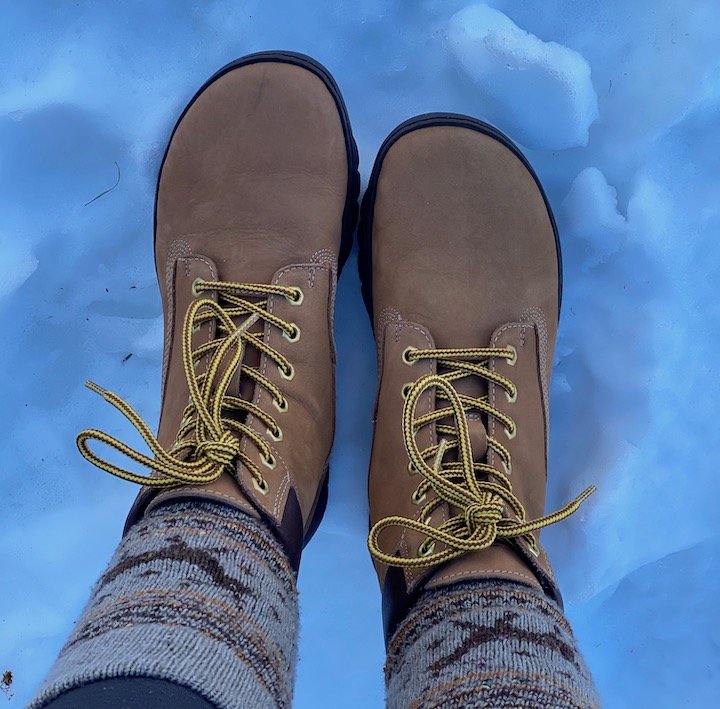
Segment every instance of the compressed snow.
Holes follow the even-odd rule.
[[[16,290],[30,277],[37,267],[38,262],[29,249],[28,245],[24,243],[0,238],[0,261],[3,265],[5,271],[4,278],[0,283],[0,299]]]
[[[199,85],[219,66],[250,51],[283,48],[310,53],[330,68],[344,92],[358,142],[365,177],[383,137],[400,121],[421,111],[461,111],[492,121],[522,144],[545,185],[560,227],[565,269],[564,301],[553,385],[549,507],[561,504],[593,481],[600,490],[576,517],[545,532],[574,626],[608,707],[712,706],[720,692],[720,611],[717,606],[720,478],[716,473],[720,255],[720,7],[715,0],[647,2],[558,0],[550,4],[503,0],[484,5],[461,0],[323,2],[192,0],[112,3],[27,1],[0,4],[0,308],[5,329],[0,355],[4,449],[0,538],[0,669],[15,673],[11,707],[24,705],[45,673],[115,545],[135,489],[88,466],[75,451],[74,435],[90,424],[137,442],[119,416],[81,386],[88,377],[123,395],[151,422],[158,419],[162,321],[151,247],[153,190],[162,152],[175,118]],[[296,702],[297,707],[382,707],[382,644],[378,592],[365,542],[367,522],[366,481],[375,382],[373,341],[361,303],[354,256],[342,276],[338,301],[338,416],[329,510],[320,531],[305,553],[300,579],[303,620]]]

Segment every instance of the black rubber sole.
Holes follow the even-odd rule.
[[[364,302],[372,325],[374,326],[372,294],[372,227],[378,179],[384,159],[392,146],[406,134],[424,128],[440,126],[453,126],[472,129],[496,139],[515,154],[522,162],[534,179],[543,198],[551,221],[555,239],[558,264],[559,283],[558,302],[558,319],[562,297],[562,256],[558,232],[554,216],[545,192],[535,172],[526,157],[509,137],[491,125],[469,116],[451,113],[426,113],[409,119],[398,126],[390,133],[381,146],[373,167],[367,189],[362,201],[358,234],[359,251],[358,264]]]
[[[285,51],[265,51],[244,56],[229,63],[213,74],[198,90],[177,119],[170,136],[160,165],[156,184],[154,214],[154,236],[157,232],[157,207],[160,177],[176,130],[190,108],[210,84],[229,72],[244,66],[264,62],[275,62],[286,63],[301,67],[311,72],[321,79],[332,96],[337,107],[344,135],[348,169],[346,198],[343,212],[341,242],[338,257],[338,277],[352,251],[353,237],[357,224],[359,209],[358,200],[360,188],[359,157],[357,145],[353,136],[348,112],[338,85],[329,71],[321,64],[309,56],[298,53]],[[308,543],[318,528],[327,506],[329,471],[319,490],[314,513],[306,535],[303,541],[303,548]]]

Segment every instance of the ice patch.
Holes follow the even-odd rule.
[[[587,145],[589,128],[598,116],[597,98],[591,79],[590,65],[578,52],[554,42],[545,42],[514,24],[512,20],[501,12],[481,3],[464,8],[454,15],[449,23],[448,34],[450,48],[468,77],[478,84],[491,104],[492,118],[512,133],[520,142],[529,147],[555,150]]]

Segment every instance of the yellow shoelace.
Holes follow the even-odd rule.
[[[239,367],[241,377],[248,377],[271,393],[276,408],[281,412],[287,410],[287,402],[281,390],[256,369],[242,364],[247,345],[251,345],[274,361],[285,379],[292,379],[295,371],[288,359],[263,341],[263,334],[248,331],[260,319],[278,328],[288,340],[295,341],[301,336],[298,326],[267,311],[267,295],[285,296],[292,304],[299,305],[303,299],[302,291],[295,287],[197,280],[193,284],[193,294],[214,293],[226,303],[222,306],[215,299],[200,297],[191,304],[185,316],[182,333],[183,368],[189,389],[189,399],[173,446],[166,452],[141,416],[123,399],[91,382],[85,384],[120,411],[140,433],[154,457],[143,454],[104,432],[96,429],[83,430],[77,437],[78,448],[86,459],[106,472],[134,483],[155,487],[166,487],[181,484],[205,484],[216,480],[238,460],[248,468],[258,491],[267,492],[267,483],[259,467],[240,447],[241,438],[246,435],[260,451],[263,464],[272,469],[276,463],[268,443],[256,430],[228,415],[233,412],[252,414],[267,427],[267,434],[275,440],[281,440],[282,432],[274,418],[252,403],[227,393],[228,387]],[[152,471],[153,475],[141,475],[117,466],[98,456],[88,445],[91,440],[102,443]],[[213,320],[216,324],[216,338],[192,350],[192,335],[202,325]],[[197,373],[197,366],[204,356],[209,358],[207,372]],[[253,302],[247,296],[266,299]]]
[[[368,547],[374,558],[389,565],[414,568],[436,565],[472,551],[479,551],[489,547],[497,540],[524,537],[535,555],[539,554],[532,532],[567,518],[596,490],[591,485],[574,500],[558,511],[534,520],[526,520],[524,507],[513,493],[510,479],[511,455],[507,448],[488,434],[486,445],[498,455],[504,470],[474,461],[466,412],[476,409],[502,424],[509,438],[515,438],[517,428],[513,419],[489,404],[487,396],[476,398],[458,393],[451,383],[472,374],[500,386],[512,402],[517,397],[517,389],[511,381],[488,367],[489,358],[503,358],[514,364],[518,352],[512,347],[500,348],[444,349],[406,349],[402,358],[409,364],[421,359],[437,359],[437,364],[448,372],[423,376],[407,388],[402,420],[404,442],[409,459],[409,472],[419,472],[424,478],[413,494],[413,502],[420,505],[432,489],[437,495],[424,506],[418,519],[391,516],[378,521],[369,532]],[[417,557],[398,557],[382,550],[380,543],[381,532],[392,527],[415,531],[425,536]],[[415,419],[417,401],[428,389],[435,389],[437,399],[446,400],[449,405]],[[420,451],[416,441],[417,430],[434,423],[441,439],[437,444]],[[445,503],[459,510],[458,514],[436,527],[430,525],[432,512]],[[457,461],[444,462],[445,453],[457,448]],[[453,416],[455,427],[436,422]],[[444,548],[435,552],[436,543],[444,544]]]

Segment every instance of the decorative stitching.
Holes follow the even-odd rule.
[[[505,325],[496,332],[492,339],[492,344],[496,346],[501,334],[512,329],[519,329],[522,337],[530,327],[537,333],[538,324],[534,322],[522,323],[510,323]],[[553,585],[557,586],[556,579],[545,550],[540,543],[538,538],[538,546],[540,553],[539,559],[543,562],[538,564],[542,572],[546,574]],[[545,320],[542,311],[538,308],[528,308],[524,313],[528,318],[539,315],[542,319],[540,324],[544,327]],[[495,405],[495,399],[496,385],[490,382],[489,387],[489,396],[491,405]],[[546,421],[546,442],[547,440],[547,403],[544,392],[542,392]],[[491,419],[488,429],[489,435],[494,435],[495,427],[495,420]],[[545,387],[542,379],[542,374],[545,370],[544,364],[541,360],[541,389]],[[492,457],[490,464],[494,464],[495,453],[490,449],[488,458]],[[526,342],[522,339],[522,346],[525,347]],[[547,356],[547,346],[545,341],[545,352]],[[493,360],[491,364],[491,368],[495,369]]]
[[[472,570],[447,574],[442,574],[434,577],[433,581],[445,581],[457,578],[476,577],[480,574],[498,573],[524,579],[531,582],[534,587],[541,587],[537,579],[529,575],[524,574],[520,572],[509,571],[498,569],[483,569],[482,571]],[[434,588],[434,586],[430,586],[430,588]]]
[[[181,257],[191,255],[191,248],[188,243],[182,240],[175,240],[170,245],[165,265],[165,290],[168,310],[165,326],[162,368],[162,379],[161,388],[163,401],[165,396],[165,390],[170,357],[170,349],[174,333],[175,305],[174,280],[174,273],[176,261]]]
[[[529,320],[535,325],[536,335],[539,346],[540,374],[546,429],[546,439],[549,435],[549,392],[548,369],[548,342],[547,323],[543,310],[535,306],[526,309],[521,316],[521,321]]]
[[[414,331],[420,334],[429,348],[434,347],[434,341],[428,331],[420,325],[408,321],[402,320],[387,324],[395,328],[395,344],[399,343],[401,335],[406,330]],[[427,569],[406,569],[406,575],[410,584],[416,582],[419,578],[427,573]],[[406,556],[410,555],[409,543],[404,529],[400,538],[400,549]],[[430,412],[434,405],[432,392],[428,391],[424,408],[426,412]],[[436,428],[434,424],[430,430],[430,444],[434,446],[437,442]],[[447,505],[443,505],[437,512],[443,521],[448,516]],[[411,518],[418,520],[422,512],[422,508],[417,508]],[[436,368],[434,363],[430,362],[429,372],[433,374]],[[394,311],[400,317],[399,311]]]
[[[508,323],[497,330],[494,334],[491,340],[491,346],[497,346],[502,334],[510,330],[519,329],[522,333],[524,328],[531,327],[530,325],[519,323]],[[496,409],[496,397],[497,385],[492,382],[488,382],[488,397],[490,405]],[[490,417],[488,424],[488,435],[495,438],[496,422],[494,417]],[[488,451],[488,464],[496,467],[496,454],[491,447]],[[488,367],[496,372],[495,359],[493,358]]]
[[[393,308],[385,308],[378,318],[376,331],[378,336],[376,347],[377,382],[376,385],[375,400],[373,410],[373,426],[376,423],[380,392],[382,383],[384,366],[384,350],[386,342],[386,329],[392,321],[402,319],[400,312]]]
[[[272,511],[275,517],[279,516],[282,503],[286,498],[285,492],[289,486],[295,487],[295,479],[288,467],[284,457],[280,455],[275,447],[269,444],[284,471],[284,476],[276,492],[272,497]],[[272,282],[273,285],[279,285],[283,275],[290,272],[311,270],[313,273],[317,268],[327,271],[331,278],[333,271],[331,266],[300,264],[285,267],[276,272]],[[275,334],[269,323],[265,323],[265,341],[269,346]],[[262,388],[256,386],[252,402],[258,406],[263,393]],[[267,356],[261,352],[260,373],[265,376],[267,369]],[[269,295],[267,309],[269,313],[273,313],[273,309],[276,301],[276,296]],[[247,423],[257,429],[254,416],[248,414]],[[241,444],[241,450],[245,453],[247,446],[247,438],[243,437]],[[252,496],[258,503],[267,508],[262,499],[253,493]],[[314,282],[310,285],[311,278],[308,278],[308,284],[314,289]]]
[[[283,465],[285,473],[281,482],[278,488],[278,491],[275,497],[275,503],[272,511],[277,518],[280,514],[281,500],[286,501],[287,496],[286,493],[291,484],[291,477],[286,465]]]

